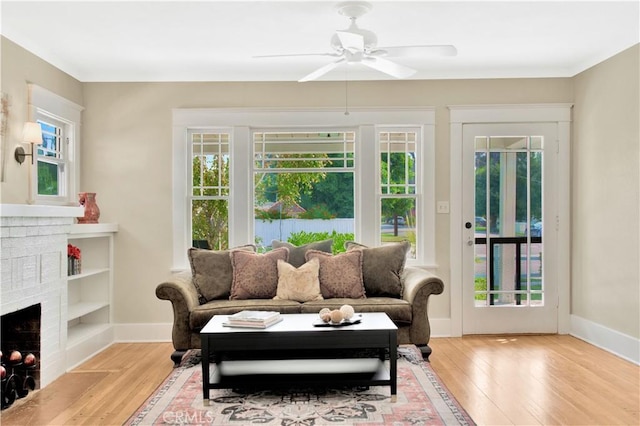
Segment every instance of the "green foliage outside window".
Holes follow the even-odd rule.
[[[394,153],[382,153],[381,158],[381,174],[382,190],[383,194],[409,194],[413,193],[411,184],[415,183],[415,158],[409,153],[398,152]],[[415,208],[415,197],[405,198],[390,197],[382,199],[381,206],[382,217],[391,219],[394,226],[393,235],[398,237],[398,218],[402,217],[406,219],[413,217],[411,213]]]
[[[327,177],[325,172],[293,172],[289,173],[255,173],[255,202],[259,205],[269,202],[281,202],[286,209],[300,203],[302,195],[312,193],[316,185]],[[282,168],[324,168],[332,163],[328,160],[323,160],[325,154],[275,154],[272,161],[266,161],[265,166],[273,169]]]
[[[229,245],[228,238],[228,201],[225,196],[217,199],[193,199],[192,204],[192,240],[207,240],[209,248],[217,250],[227,249]],[[202,162],[200,157],[196,155],[193,159],[193,184],[194,192],[198,191],[197,195],[201,195],[201,192],[208,192],[213,190],[205,188],[214,188],[219,194],[226,195],[226,191],[221,191],[217,188],[228,188],[229,182],[229,161],[218,161]]]
[[[480,277],[476,276],[475,279],[475,291],[478,292],[482,292],[480,293],[476,293],[475,296],[475,300],[479,300],[486,301],[487,299],[487,293],[486,295],[487,287],[487,282],[486,277]]]
[[[59,195],[58,190],[58,165],[46,162],[38,161],[38,168],[37,172],[38,178],[38,195],[52,195],[56,196]]]
[[[290,234],[287,240],[290,243],[294,245],[299,246],[317,241],[321,241],[329,239],[333,240],[332,250],[333,254],[341,253],[346,251],[345,246],[345,242],[354,240],[354,233],[339,233],[334,230],[331,233],[327,232],[308,232],[302,231]]]
[[[530,156],[530,180],[527,175],[527,153],[507,153],[511,155],[516,155],[516,222],[527,222],[527,186],[529,186],[530,194],[530,210],[532,218],[542,219],[542,154],[538,152],[532,152]],[[495,233],[500,210],[500,188],[502,152],[491,152],[489,164],[489,206],[490,212],[489,222],[492,226],[491,231]],[[475,171],[476,187],[475,204],[476,216],[485,217],[487,208],[486,202],[487,192],[486,174],[487,170],[487,153],[479,150],[476,154],[476,167]]]

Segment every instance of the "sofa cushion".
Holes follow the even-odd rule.
[[[291,300],[301,302],[323,299],[320,289],[319,274],[319,260],[315,258],[297,268],[279,258],[277,262],[278,274],[278,282],[275,300]]]
[[[371,248],[354,242],[346,242],[345,246],[348,251],[355,250],[361,250],[363,253],[363,279],[367,297],[392,297],[401,298],[403,290],[401,275],[405,265],[406,255],[410,247],[410,242],[406,242],[393,243]]]
[[[233,273],[229,250],[224,250],[218,251],[194,248],[188,249],[188,255],[191,267],[193,279],[193,283],[198,292],[200,303],[204,303],[215,299],[228,298],[230,294]],[[255,252],[256,247],[252,244],[235,248],[234,250],[242,250]]]
[[[289,249],[289,254],[288,263],[289,263],[297,268],[303,265],[306,261],[305,255],[308,250],[317,250],[332,254],[332,246],[333,242],[332,238],[327,240],[314,242],[300,246],[296,246],[287,242],[276,240],[272,240],[272,247],[275,248],[285,247]]]
[[[306,257],[308,261],[315,258],[319,260],[320,265],[319,272],[320,288],[322,295],[325,299],[339,297],[356,299],[365,297],[365,291],[363,283],[362,270],[362,252],[358,250],[338,254],[334,256],[321,251],[313,250],[307,250]]]
[[[264,254],[260,254],[239,250],[232,250],[230,254],[233,271],[233,275],[230,295],[230,299],[271,299],[275,296],[278,282],[278,277],[277,260],[280,259],[286,261],[288,256],[288,249],[283,247],[276,249]]]

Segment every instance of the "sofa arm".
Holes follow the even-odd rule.
[[[411,341],[418,345],[427,345],[430,338],[430,326],[428,316],[428,300],[430,295],[435,294],[441,294],[444,290],[444,283],[440,278],[428,271],[414,266],[405,267],[402,275],[403,283],[403,299],[407,300],[412,306],[412,324],[410,330],[410,335]]]
[[[192,276],[191,271],[184,271],[171,276],[164,282],[158,285],[156,289],[156,295],[159,299],[168,300],[172,303],[174,318],[172,333],[172,339],[175,350],[186,350],[190,348],[191,334],[191,330],[189,324],[189,318],[191,311],[199,305],[198,294],[196,289],[192,281]]]

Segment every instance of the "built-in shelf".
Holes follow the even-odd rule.
[[[69,330],[67,338],[67,347],[71,348],[77,345],[86,339],[90,339],[94,335],[103,331],[107,330],[111,328],[111,326],[107,324],[78,324],[78,325]]]
[[[95,269],[83,270],[83,272],[79,274],[68,276],[68,281],[78,280],[83,278],[90,277],[90,276],[105,273],[109,273],[111,269],[107,268],[97,268]]]
[[[69,322],[82,317],[89,314],[97,311],[105,307],[109,306],[109,302],[105,301],[103,302],[81,302],[73,304],[68,306],[68,316],[67,321]]]
[[[70,227],[68,242],[81,250],[81,273],[67,277],[67,368],[71,368],[113,342],[112,310],[113,278],[113,255],[114,237],[119,225],[110,223],[99,224],[75,224]]]

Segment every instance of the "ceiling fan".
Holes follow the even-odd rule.
[[[418,71],[385,58],[388,57],[417,56],[454,56],[458,53],[453,45],[422,45],[378,47],[376,34],[371,31],[359,28],[355,20],[369,12],[373,8],[370,3],[362,1],[348,1],[337,4],[336,8],[339,14],[348,17],[352,23],[346,30],[337,30],[331,39],[332,52],[253,56],[257,58],[307,56],[325,56],[334,57],[338,59],[323,66],[298,80],[300,82],[305,82],[317,79],[344,63],[358,63],[400,79],[409,77]]]

